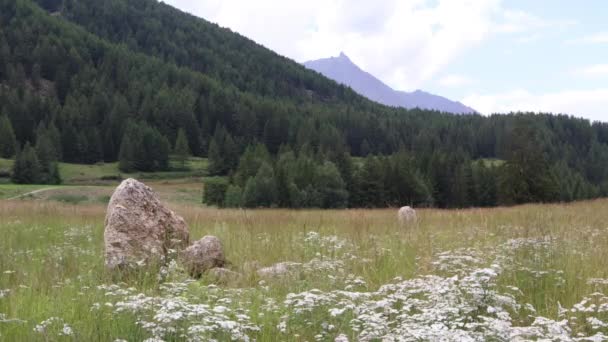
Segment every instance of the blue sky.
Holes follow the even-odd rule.
[[[564,113],[608,122],[608,1],[596,0],[581,1],[517,0],[510,1],[490,0],[310,0],[303,2],[276,0],[164,0],[169,4],[234,30],[298,62],[338,55],[342,50],[357,64],[397,90],[421,89],[461,101],[485,114],[522,110]]]

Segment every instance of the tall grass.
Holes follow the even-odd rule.
[[[142,340],[152,336],[142,324],[143,316],[136,313],[117,313],[110,305],[116,305],[113,295],[98,286],[113,284],[152,297],[165,295],[164,282],[187,285],[189,300],[216,304],[224,296],[230,299],[233,306],[246,309],[249,317],[261,330],[250,335],[260,341],[331,339],[342,332],[352,340],[359,336],[349,316],[333,321],[324,305],[320,311],[289,319],[290,329],[282,334],[279,325],[291,312],[288,305],[281,305],[288,296],[316,289],[324,293],[346,288],[357,277],[363,281],[357,291],[376,291],[383,285],[395,282],[394,278],[412,279],[431,274],[449,277],[456,269],[438,267],[437,254],[448,251],[476,251],[480,267],[492,267],[497,255],[508,257],[495,281],[495,291],[518,287],[517,301],[522,305],[529,304],[536,310],[534,316],[558,320],[560,307],[569,308],[594,292],[608,293],[608,286],[589,279],[608,279],[608,201],[600,200],[567,205],[529,205],[511,208],[457,210],[420,210],[418,224],[405,228],[398,226],[395,210],[350,210],[328,211],[306,210],[221,210],[190,205],[179,205],[173,207],[189,224],[193,241],[209,234],[218,236],[223,242],[226,254],[234,270],[244,274],[240,279],[213,287],[209,278],[193,282],[177,270],[161,281],[153,269],[121,278],[106,271],[103,265],[103,226],[105,206],[98,204],[72,205],[46,202],[0,201],[0,341],[110,341],[115,339]],[[258,275],[243,268],[246,263],[254,260],[264,266],[285,261],[307,263],[312,260],[325,261],[332,267],[279,279],[261,279]],[[533,319],[528,312],[512,312],[513,324],[530,325]],[[339,326],[325,335],[318,334],[324,321]],[[571,328],[573,332],[593,333],[593,329],[583,324]],[[270,300],[278,303],[276,311],[265,309]],[[184,340],[184,336],[168,334],[166,340]],[[217,332],[216,339],[228,339],[228,335]],[[53,317],[58,319],[45,325],[40,323]],[[70,334],[62,332],[65,323],[71,330]]]

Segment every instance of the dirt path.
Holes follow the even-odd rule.
[[[57,189],[57,187],[51,187],[47,188],[44,188],[36,190],[26,193],[15,196],[7,199],[8,200],[15,200],[24,197],[37,194],[43,192],[51,190]]]

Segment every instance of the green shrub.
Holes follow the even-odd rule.
[[[222,206],[224,203],[224,199],[228,186],[228,181],[223,178],[211,178],[205,182],[204,186],[203,195],[203,203],[209,205]]]

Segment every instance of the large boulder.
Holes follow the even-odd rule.
[[[162,204],[157,196],[150,187],[134,179],[126,179],[116,189],[110,200],[106,213],[104,237],[105,245],[105,262],[107,267],[111,269],[148,264],[152,262],[166,262],[169,256],[186,247],[189,243],[189,230],[183,218],[177,215]]]
[[[197,278],[207,271],[214,268],[222,268],[226,265],[226,261],[224,255],[223,247],[220,240],[214,236],[206,236],[197,241],[183,251],[182,256],[182,260],[185,267],[191,276]]]

